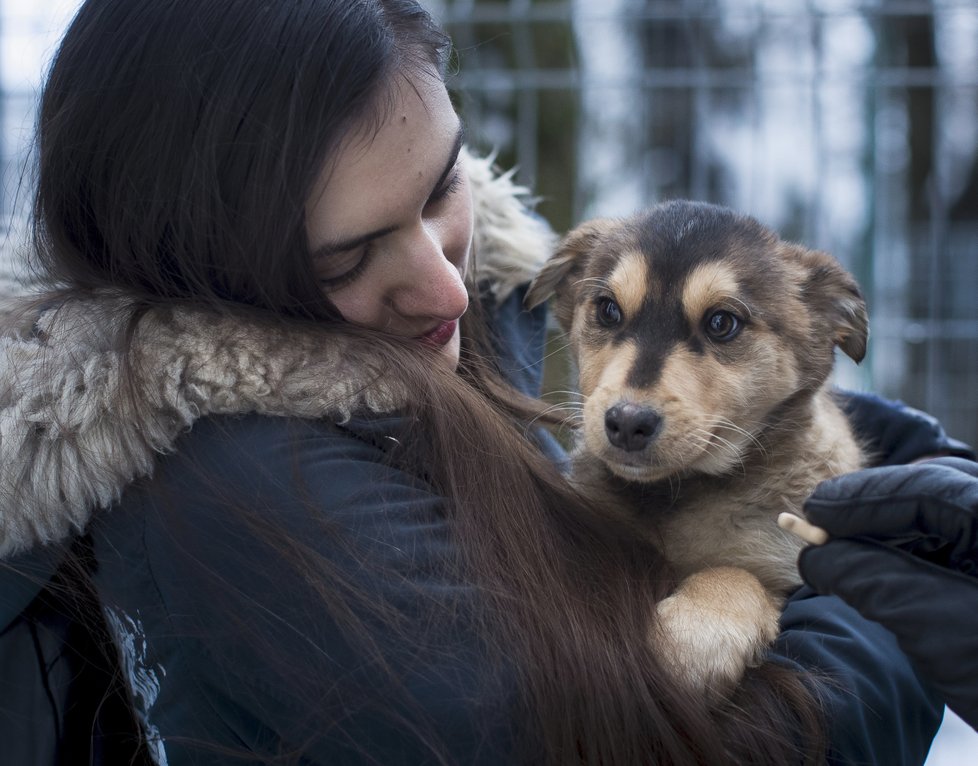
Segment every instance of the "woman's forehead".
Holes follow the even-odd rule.
[[[460,124],[444,84],[439,78],[426,75],[398,77],[390,90],[390,103],[383,106],[382,118],[350,132],[317,183],[307,207],[317,221],[320,236],[336,239],[355,235],[378,224],[377,216],[396,215],[426,201],[450,159],[458,137]]]

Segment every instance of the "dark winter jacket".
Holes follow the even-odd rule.
[[[510,763],[519,723],[505,664],[488,663],[474,620],[475,588],[451,574],[452,547],[440,499],[423,480],[387,459],[401,428],[396,385],[360,388],[356,379],[360,349],[326,346],[315,332],[263,331],[242,322],[183,310],[148,314],[137,342],[141,360],[155,375],[121,394],[115,339],[125,320],[113,312],[115,295],[64,312],[49,312],[2,346],[0,399],[1,555],[18,566],[4,573],[0,621],[19,642],[0,645],[0,682],[35,692],[29,710],[0,706],[0,740],[18,763],[73,762],[78,750],[56,751],[70,724],[94,714],[65,709],[80,693],[86,648],[65,657],[65,629],[25,619],[23,609],[42,597],[62,546],[90,546],[95,584],[151,758],[158,764],[239,763],[233,752],[295,755],[302,764],[417,764],[430,762],[431,743],[451,764]],[[835,763],[921,764],[940,719],[940,704],[920,682],[889,633],[835,600],[802,589],[789,602],[773,657],[830,676],[826,701]],[[519,211],[514,190],[505,179],[490,180],[485,164],[472,162],[477,208],[477,251],[484,265],[504,365],[519,386],[530,392],[538,385],[544,317],[522,312],[519,284],[548,252],[546,230]],[[933,423],[892,405],[854,398],[866,404],[856,424],[899,459],[958,449]],[[325,561],[359,590],[338,600],[352,608],[312,609],[323,597],[287,563],[293,558]],[[285,556],[256,532],[271,513],[292,540]],[[457,616],[450,629],[432,629],[425,615],[448,604]],[[95,760],[113,764],[117,736],[97,741]],[[323,727],[309,712],[325,706],[336,727]],[[99,720],[100,730],[122,725],[107,712]],[[41,612],[57,624],[58,604]],[[85,735],[63,740],[81,748]],[[248,629],[235,619],[247,613]]]

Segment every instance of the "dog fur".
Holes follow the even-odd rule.
[[[676,200],[625,219],[592,219],[568,234],[533,283],[525,301],[532,308],[556,294],[555,313],[568,338],[583,400],[573,459],[573,479],[607,508],[624,514],[657,543],[680,582],[673,594],[658,604],[653,633],[664,659],[690,686],[721,694],[739,679],[746,665],[758,664],[777,633],[782,599],[800,583],[795,561],[802,542],[775,525],[780,511],[801,512],[801,504],[820,480],[863,466],[863,453],[827,387],[836,346],[858,363],[864,356],[868,332],[866,306],[855,281],[832,256],[786,242],[753,219],[713,205]]]

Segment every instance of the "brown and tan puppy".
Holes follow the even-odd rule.
[[[827,388],[836,346],[858,363],[864,356],[867,339],[867,310],[855,281],[832,256],[787,243],[753,219],[713,205],[675,200],[626,219],[589,221],[571,232],[532,284],[525,303],[532,307],[556,294],[556,316],[567,334],[583,401],[574,459],[574,480],[608,507],[622,511],[658,543],[680,581],[675,593],[659,604],[654,636],[668,664],[693,687],[720,694],[740,678],[745,666],[758,663],[777,632],[783,596],[800,583],[795,564],[801,541],[777,527],[780,512],[800,512],[802,502],[821,479],[861,467],[861,451]]]

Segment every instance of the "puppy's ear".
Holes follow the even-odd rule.
[[[557,249],[531,283],[524,300],[524,306],[528,309],[532,309],[544,302],[552,295],[566,293],[565,287],[571,280],[582,272],[588,255],[602,236],[606,235],[613,222],[608,219],[595,219],[584,223],[569,232],[559,244]]]
[[[803,287],[806,300],[813,304],[823,317],[828,320],[833,336],[833,341],[843,352],[857,363],[862,361],[866,352],[869,331],[867,306],[856,280],[836,259],[827,253],[818,251],[806,251],[804,259],[807,263],[809,271],[807,282]]]

